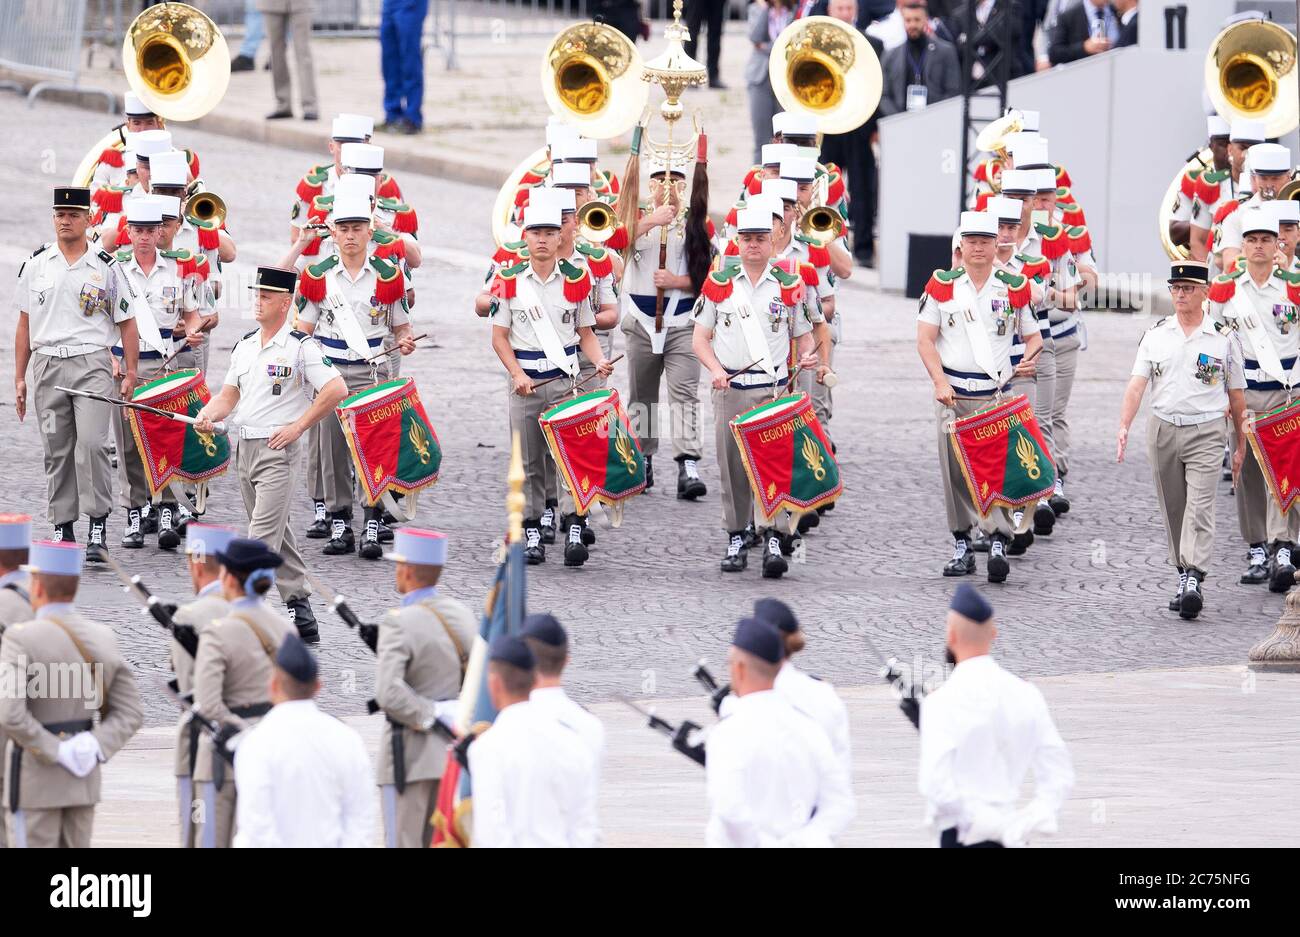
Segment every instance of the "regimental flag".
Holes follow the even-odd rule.
[[[808,395],[802,392],[766,403],[736,417],[730,424],[761,514],[770,521],[783,509],[800,514],[834,502],[842,492],[842,481],[829,441],[821,428]]]
[[[1248,438],[1258,463],[1281,512],[1285,515],[1291,509],[1300,493],[1300,431],[1300,399],[1255,417],[1248,429]]]
[[[543,413],[539,419],[553,457],[575,499],[577,513],[585,515],[594,501],[614,506],[644,491],[646,482],[644,458],[615,389],[607,388],[588,393],[561,403]]]
[[[1025,395],[1018,395],[990,408],[955,421],[952,436],[952,444],[974,504],[982,516],[987,516],[995,505],[1014,508],[1035,502],[1052,493],[1056,476],[1055,469],[1028,399]]]
[[[225,472],[230,462],[230,445],[226,436],[199,432],[194,425],[126,407],[131,430],[144,467],[151,497],[155,497],[174,481],[193,484],[204,482]],[[193,417],[211,398],[203,376],[198,370],[190,369],[172,373],[148,382],[135,390],[131,399],[158,409]]]
[[[409,495],[432,485],[438,478],[442,455],[439,441],[423,406],[412,378],[402,378],[379,384],[346,398],[335,409],[346,437],[366,503],[374,506],[389,489],[400,495]]]

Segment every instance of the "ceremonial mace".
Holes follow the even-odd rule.
[[[662,192],[662,204],[669,204],[669,188],[672,184],[672,169],[674,161],[673,132],[675,123],[684,113],[679,99],[686,88],[703,84],[707,79],[707,69],[686,53],[683,45],[690,37],[689,32],[680,20],[684,0],[674,0],[672,22],[666,26],[664,35],[669,47],[643,67],[642,80],[660,85],[666,97],[660,107],[660,113],[667,126],[668,135],[666,149],[664,186]],[[664,288],[656,287],[655,328],[656,333],[662,332],[665,297]],[[659,270],[666,270],[669,226],[664,224],[660,229]],[[635,241],[635,231],[629,231],[631,236]]]

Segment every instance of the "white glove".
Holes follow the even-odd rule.
[[[1037,802],[1032,802],[1016,813],[1006,825],[1004,843],[1008,846],[1017,846],[1026,845],[1029,838],[1035,834],[1051,835],[1058,831],[1057,818],[1055,812],[1045,805]]]
[[[989,841],[999,842],[1006,846],[1020,845],[1005,838],[1006,830],[1012,815],[1007,809],[982,804],[974,810],[967,831],[958,838],[963,845]]]
[[[57,758],[58,763],[79,779],[85,777],[104,759],[97,739],[89,732],[81,732],[59,743]]]

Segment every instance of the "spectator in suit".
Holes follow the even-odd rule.
[[[707,42],[706,63],[709,87],[720,89],[725,87],[719,78],[720,49],[727,4],[727,0],[687,0],[685,7],[685,21],[691,38],[684,44],[687,55],[695,58],[702,27],[707,23],[708,38]]]
[[[639,39],[648,39],[649,24],[642,20],[641,6],[639,0],[591,0],[588,9],[593,18],[599,16],[602,21],[618,30],[634,43]]]
[[[1020,59],[1022,13],[1020,4],[1014,0],[965,0],[945,22],[956,46],[960,50],[968,34],[977,33],[997,11],[1005,10],[1004,30],[1008,32],[1009,78],[1013,79],[1031,71],[1031,64]],[[974,60],[971,65],[971,81],[976,88],[992,84],[993,80],[988,75],[989,68],[1000,50],[1000,43],[995,37],[985,37],[974,50]]]
[[[1138,0],[1114,0],[1114,8],[1119,17],[1120,25],[1120,37],[1116,45],[1122,47],[1136,45],[1138,41]]]
[[[754,163],[760,162],[762,145],[772,139],[772,116],[781,110],[769,81],[769,58],[772,42],[795,17],[794,0],[755,0],[748,9],[747,34],[754,48],[746,68],[746,78],[754,143]]]
[[[1021,25],[1018,49],[1019,66],[1025,74],[1033,71],[1035,66],[1035,55],[1034,42],[1036,30],[1044,23],[1050,0],[1020,0],[1021,10]]]
[[[886,51],[882,65],[884,86],[879,114],[886,116],[908,109],[908,86],[924,86],[926,96],[920,105],[932,104],[960,93],[960,66],[956,49],[949,42],[927,35],[928,11],[926,0],[905,0],[902,11],[906,40],[901,46]]]
[[[1049,60],[1054,65],[1064,64],[1107,51],[1114,47],[1120,41],[1120,27],[1119,18],[1108,0],[1083,0],[1077,5],[1061,11],[1049,45]]]

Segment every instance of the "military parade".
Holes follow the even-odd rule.
[[[317,116],[315,87],[293,161],[262,156],[264,143],[218,136],[202,123],[233,91],[223,29],[201,7],[151,4],[126,29],[116,100],[118,115],[61,124],[68,146],[90,150],[40,187],[41,208],[11,232],[24,239],[8,309],[13,330],[13,417],[4,416],[6,477],[23,480],[0,500],[0,847],[819,847],[1185,844],[1172,820],[1095,841],[1109,755],[1086,728],[1102,715],[1070,680],[1166,669],[1161,642],[1204,642],[1178,660],[1235,686],[1238,675],[1300,669],[1300,170],[1287,140],[1300,122],[1292,32],[1257,17],[1223,27],[1206,61],[1234,54],[1261,71],[1288,49],[1293,70],[1243,90],[1228,63],[1207,96],[1179,90],[1197,112],[1197,138],[1162,142],[1139,157],[1175,174],[1160,198],[1158,229],[1096,183],[1099,155],[1066,145],[1071,105],[1019,107],[1015,80],[969,139],[958,201],[913,227],[905,297],[873,265],[888,233],[855,198],[890,70],[888,43],[836,12],[754,1],[770,13],[774,114],[752,112],[757,140],[731,134],[711,108],[745,109],[699,60],[679,0],[640,47],[603,17],[566,26],[546,41],[539,86],[513,90],[546,101],[499,188],[461,201],[417,168],[389,124],[350,110]],[[1136,264],[1103,241],[1131,223],[1168,263],[1143,271],[1147,316],[1114,311],[1105,298],[1117,273]],[[293,118],[284,57],[275,58],[277,121]],[[906,111],[888,122],[944,105],[926,101],[918,64]],[[686,821],[643,801],[660,783]],[[898,0],[896,14],[927,9],[924,0]]]

